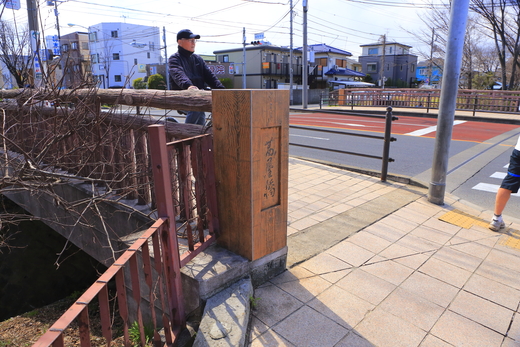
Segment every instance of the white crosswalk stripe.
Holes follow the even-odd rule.
[[[420,136],[431,133],[437,131],[437,126],[431,126],[429,127],[413,131],[404,135],[415,136]],[[463,121],[458,120],[453,122],[454,127],[456,125],[465,123],[467,121]]]
[[[494,172],[489,178],[500,179],[500,184],[480,183],[471,188],[473,189],[482,191],[489,192],[496,194],[500,186],[501,181],[502,180],[506,177],[507,173],[508,172]],[[510,195],[520,197],[520,192],[513,194]],[[509,164],[505,166],[504,167],[504,168],[508,168]]]

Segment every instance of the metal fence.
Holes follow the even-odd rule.
[[[431,109],[438,109],[440,101],[440,89],[429,90],[421,89],[338,89],[322,95],[320,102],[320,106],[326,105],[333,106],[349,106],[352,110],[356,107],[375,107],[388,106],[404,108],[417,108],[428,111]],[[471,90],[461,90],[458,91],[456,105],[456,109],[475,112],[493,112],[520,113],[520,91]]]
[[[114,339],[112,326],[117,314],[122,321],[124,346],[152,343],[155,347],[163,345],[159,331],[164,335],[167,345],[172,345],[185,325],[185,317],[180,269],[214,241],[219,229],[211,135],[203,135],[167,143],[164,125],[149,126],[151,162],[153,173],[158,219],[153,226],[144,232],[129,248],[65,313],[33,346],[49,346],[58,347],[70,345],[70,340],[79,338],[80,346],[90,346],[91,330],[89,307],[97,297],[99,305],[98,313],[105,346],[111,346]],[[109,300],[109,286],[115,281],[117,300]],[[136,328],[139,341],[131,341],[129,331]],[[78,327],[76,338],[69,328],[75,321]],[[178,238],[182,232],[187,244],[183,247]],[[145,333],[149,326],[152,330],[148,340]],[[145,316],[143,305],[148,305]],[[178,253],[184,248],[183,255]],[[132,302],[128,297],[131,292]]]
[[[321,128],[317,129],[308,127],[291,125],[289,129],[297,129],[309,131],[318,131],[323,133],[336,134],[347,136],[354,136],[380,140],[384,140],[382,156],[378,156],[362,153],[330,148],[326,148],[290,142],[289,144],[293,146],[305,148],[323,150],[338,153],[365,157],[380,160],[382,161],[381,176],[381,181],[386,181],[388,170],[388,162],[394,162],[394,159],[389,157],[390,143],[397,140],[397,139],[391,136],[391,129],[392,121],[398,120],[398,117],[392,116],[392,108],[388,107],[385,116],[358,114],[349,114],[352,115],[356,115],[362,117],[380,118],[385,120],[385,131],[384,136],[371,135],[360,133],[353,133],[341,131],[329,130]]]

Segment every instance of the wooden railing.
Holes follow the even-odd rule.
[[[131,91],[127,93],[115,90],[94,90],[62,91],[58,94],[40,92],[32,95],[30,90],[0,90],[0,98],[12,98],[13,101],[0,104],[6,115],[2,131],[5,140],[5,149],[22,155],[33,164],[32,168],[38,168],[42,165],[48,168],[53,167],[54,173],[47,170],[44,174],[50,177],[62,177],[57,170],[100,186],[124,199],[136,199],[139,205],[154,204],[151,192],[152,182],[148,162],[149,155],[147,125],[164,124],[170,140],[200,135],[206,130],[198,126],[187,124],[166,124],[164,118],[142,115],[137,116],[115,108],[102,112],[101,104],[139,106],[153,105],[171,109],[204,110],[211,109],[211,92],[192,92],[183,94],[177,91]],[[43,107],[40,102],[46,99],[59,107]]]
[[[330,106],[349,106],[353,109],[356,107],[376,107],[387,106],[408,108],[433,109],[438,109],[440,101],[440,89],[434,89],[429,90],[423,89],[378,89],[367,88],[365,89],[346,89],[334,90],[327,95],[322,97],[322,104],[327,104]],[[495,112],[520,113],[520,91],[471,90],[464,90],[462,89],[458,91],[456,109],[477,112]]]

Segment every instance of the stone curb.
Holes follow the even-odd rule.
[[[250,312],[250,300],[253,296],[254,291],[250,277],[239,281],[222,291],[207,300],[202,319],[193,346],[196,347],[215,347],[234,346],[241,347],[246,345],[246,340],[248,328]]]

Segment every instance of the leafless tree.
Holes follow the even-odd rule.
[[[502,81],[504,89],[509,89],[507,84],[512,88],[516,85],[516,69],[519,65],[518,58],[520,51],[519,43],[520,39],[520,1],[516,0],[471,0],[471,9],[475,12],[480,15],[483,20],[482,24],[490,33],[490,37],[493,39],[500,64]],[[508,71],[507,60],[512,59],[515,63],[511,67],[509,83],[507,83]]]
[[[18,87],[23,88],[31,81],[31,73],[30,69],[31,65],[30,58],[30,45],[29,32],[26,26],[21,28],[8,22],[0,20],[0,59],[10,73],[15,79]]]

